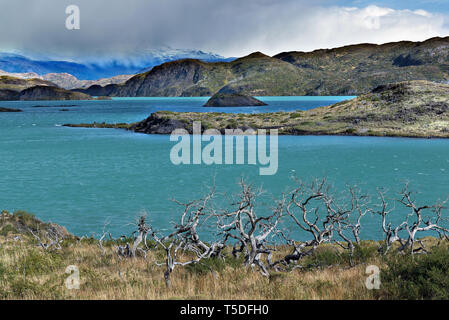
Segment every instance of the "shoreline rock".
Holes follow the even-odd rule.
[[[203,107],[243,107],[262,106],[266,106],[267,104],[253,97],[246,95],[235,93],[221,93],[219,92],[212,96],[206,103]]]
[[[22,112],[22,110],[20,109],[8,108],[0,107],[0,112]]]

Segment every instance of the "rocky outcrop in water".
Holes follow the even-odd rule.
[[[217,93],[208,100],[204,107],[235,107],[258,106],[266,106],[267,104],[253,97],[241,94],[235,93]]]
[[[140,122],[131,125],[128,130],[134,131],[139,133],[154,134],[170,134],[176,129],[187,129],[189,126],[189,122],[181,120],[167,118],[163,114],[157,113],[153,113],[146,119]],[[193,130],[187,130],[190,132]]]
[[[22,110],[18,109],[8,108],[0,107],[0,112],[22,112]]]

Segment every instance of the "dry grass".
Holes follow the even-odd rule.
[[[449,96],[448,92],[449,86],[425,81],[408,81],[389,85],[358,97],[352,100],[341,102],[330,106],[311,109],[306,111],[280,112],[248,114],[236,113],[218,113],[178,112],[160,111],[156,113],[159,117],[155,126],[159,125],[160,119],[178,120],[184,123],[187,130],[191,133],[191,125],[193,121],[200,121],[204,129],[217,129],[223,131],[224,129],[247,128],[259,129],[264,128],[278,128],[279,134],[302,135],[306,134],[317,135],[349,135],[372,136],[427,137],[449,138]],[[123,125],[108,125],[112,127],[123,128]],[[96,127],[92,124],[87,125],[78,126]],[[147,123],[141,127],[149,127]],[[263,106],[259,109],[263,112]]]
[[[1,239],[0,256],[0,297],[4,299],[191,299],[228,299],[232,300],[247,299],[374,299],[373,292],[366,289],[364,284],[366,277],[364,264],[351,268],[341,265],[303,270],[298,269],[291,272],[274,274],[269,279],[263,276],[255,269],[245,267],[229,256],[228,261],[217,266],[209,265],[210,269],[205,265],[189,267],[177,267],[172,275],[172,286],[167,289],[163,277],[163,268],[156,265],[155,261],[163,261],[161,252],[149,250],[146,261],[143,257],[128,259],[121,259],[115,254],[114,247],[110,244],[103,256],[95,240],[71,241],[60,250],[46,251],[38,247],[31,241],[16,241],[9,237]],[[68,265],[75,265],[80,269],[80,290],[68,290],[63,283],[68,276],[64,271]]]
[[[103,243],[104,251],[100,248],[98,240],[90,238],[81,240],[67,233],[59,250],[54,246],[47,250],[39,246],[37,241],[25,227],[35,230],[51,230],[57,226],[39,221],[31,215],[19,211],[12,215],[6,212],[0,215],[0,299],[81,299],[85,300],[100,299],[149,299],[153,300],[181,299],[194,300],[199,299],[256,300],[345,299],[375,299],[390,296],[365,288],[365,282],[367,278],[366,269],[367,265],[375,265],[382,269],[386,268],[389,258],[378,254],[379,243],[375,241],[362,241],[361,246],[356,248],[353,259],[355,266],[350,266],[348,253],[334,244],[323,244],[312,254],[299,262],[302,267],[289,272],[272,272],[269,278],[262,276],[258,269],[244,266],[242,259],[236,259],[230,254],[231,248],[224,250],[225,259],[206,259],[197,264],[184,267],[177,266],[171,276],[171,287],[167,288],[163,277],[164,267],[158,266],[155,262],[164,262],[164,252],[150,243],[146,258],[140,256],[133,258],[120,258],[116,253],[116,244],[125,240],[110,240]],[[80,273],[80,290],[69,290],[64,284],[69,275],[65,273],[67,266],[76,266]],[[447,250],[447,243],[441,245],[437,239],[429,237],[423,240],[428,248],[438,247]],[[290,252],[288,247],[278,246],[273,261]],[[60,232],[64,233],[65,229],[59,227]],[[394,246],[390,252],[396,251]]]

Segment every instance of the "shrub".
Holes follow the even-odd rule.
[[[24,269],[27,275],[31,275],[46,274],[50,273],[56,270],[62,266],[62,258],[55,253],[45,252],[34,250],[29,252],[19,260],[17,265],[18,269],[22,270]]]
[[[10,281],[10,294],[14,297],[24,298],[25,297],[31,295],[35,295],[42,291],[39,287],[39,286],[33,283],[34,282],[27,281],[20,277],[17,278]]]
[[[224,261],[220,258],[207,258],[209,259],[204,259],[202,260],[198,263],[187,265],[187,270],[192,273],[200,275],[210,273],[208,272],[215,271],[220,272],[224,269],[226,265]]]
[[[16,227],[15,229],[12,225],[7,225],[2,228],[1,227],[0,234],[2,236],[8,236],[9,233],[17,233]]]
[[[444,300],[449,299],[449,253],[447,249],[439,248],[430,254],[413,256],[408,255],[402,256],[392,255],[387,258],[387,266],[381,270],[381,278],[382,284],[379,293],[379,298],[394,299],[431,299]]]
[[[210,122],[204,121],[201,124],[202,130],[206,130],[214,128],[213,127],[213,126]]]
[[[291,119],[299,118],[302,117],[302,114],[298,112],[299,113],[292,113],[290,116]]]
[[[6,276],[7,270],[5,266],[4,268],[4,266],[1,262],[0,265],[0,280],[5,274]]]
[[[355,128],[349,128],[344,131],[348,134],[353,134],[357,133],[357,129]]]
[[[223,271],[226,267],[230,267],[234,269],[237,269],[244,265],[244,257],[245,256],[241,255],[237,258],[233,258],[235,257],[229,255],[225,255],[225,261],[220,257],[214,257],[201,260],[199,263],[191,264],[187,266],[187,270],[192,273],[199,275],[206,274],[212,271],[215,271],[219,273]]]
[[[236,129],[238,128],[238,124],[235,120],[231,119],[233,120],[229,120],[228,125],[227,123],[226,129]]]
[[[313,269],[317,267],[317,266],[324,267],[328,266],[341,264],[344,260],[343,261],[342,256],[335,248],[329,247],[322,247],[324,248],[319,248],[310,256],[305,258],[301,264],[308,269]]]
[[[28,227],[33,229],[37,229],[38,227],[41,223],[42,222],[35,218],[34,214],[19,210],[13,213],[13,218],[21,224]]]
[[[359,245],[355,245],[353,256],[354,262],[359,263],[363,263],[368,261],[372,258],[376,256],[378,253],[378,247],[375,242],[369,241],[364,241]]]

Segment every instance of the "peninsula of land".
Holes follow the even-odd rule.
[[[279,135],[343,135],[366,136],[389,136],[433,138],[449,138],[449,85],[425,81],[407,81],[380,86],[354,99],[345,101],[329,106],[303,111],[264,113],[220,113],[182,112],[160,111],[152,114],[146,119],[140,122],[128,124],[124,123],[116,124],[99,123],[83,124],[64,124],[69,127],[108,128],[114,128],[125,129],[140,133],[151,134],[170,134],[174,129],[181,128],[191,133],[193,121],[201,121],[202,130],[211,129],[218,129],[221,133],[228,129],[278,129]]]

